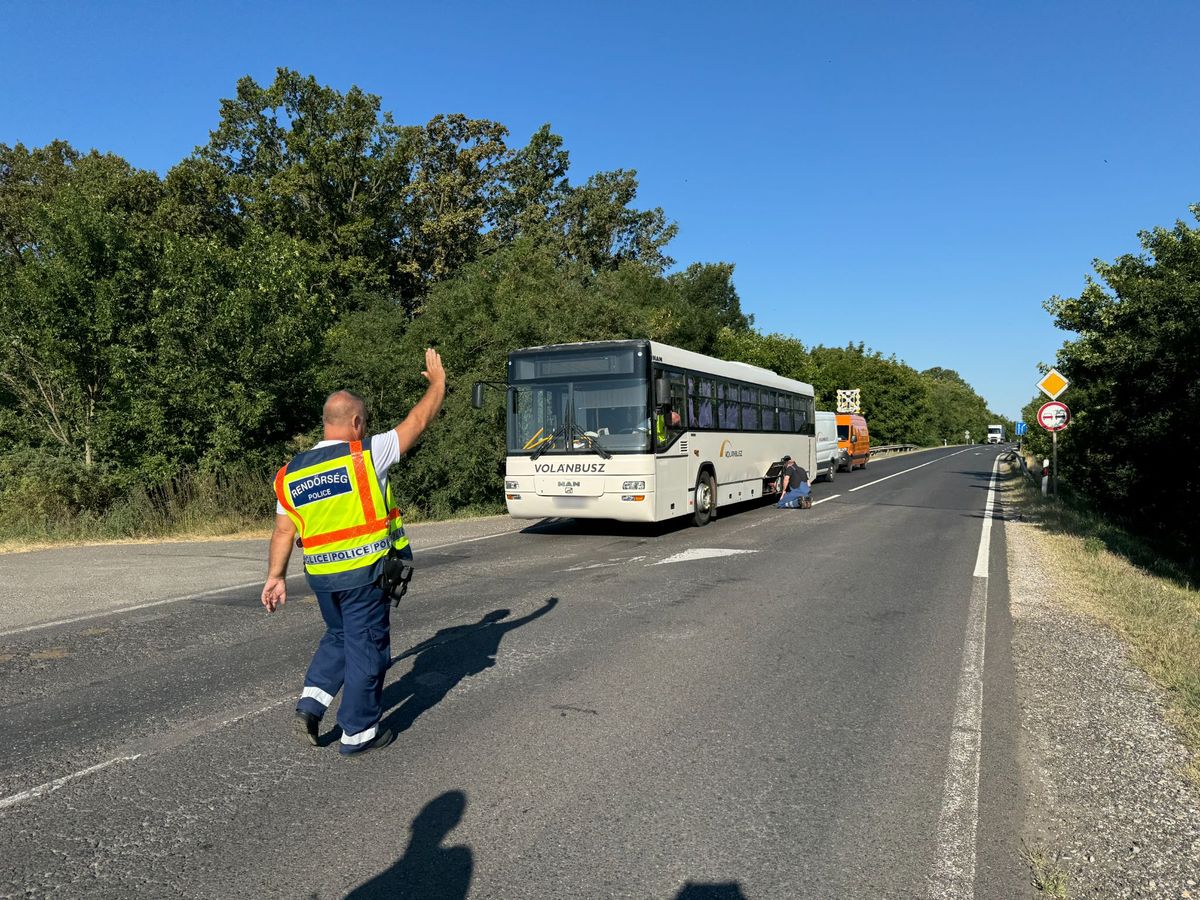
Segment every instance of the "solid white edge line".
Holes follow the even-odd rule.
[[[198,599],[208,596],[260,586],[264,583],[265,578],[251,582],[217,588],[203,592],[95,612],[80,616],[32,625],[6,631],[0,632],[0,639],[38,630],[77,623],[103,617],[122,614],[168,604]],[[460,544],[475,542],[514,533],[508,531],[422,548],[416,548],[414,552],[428,552]],[[303,577],[303,572],[288,576],[288,580]]]
[[[988,579],[973,578],[962,660],[962,667],[955,704],[943,797],[938,823],[937,848],[929,878],[929,896],[938,900],[973,900],[976,874],[976,850],[982,734],[982,701]]]
[[[929,896],[938,900],[974,900],[977,863],[976,850],[982,739],[982,714],[987,605],[989,580],[987,575],[992,517],[1000,457],[996,458],[990,480],[980,544],[972,580],[960,675],[950,739],[949,759],[938,826],[938,846],[929,880]]]
[[[472,538],[455,541],[429,547],[414,546],[414,554],[421,552],[429,552],[447,547],[468,543],[481,541],[501,536],[519,533],[516,531],[506,531]]]
[[[990,554],[990,540],[993,520],[996,503],[996,490],[999,466],[1001,458],[997,457],[993,467],[985,507],[982,527],[976,563],[973,573],[974,577],[987,578]]]
[[[26,800],[33,799],[55,791],[71,781],[98,771],[120,762],[130,761],[138,759],[142,754],[136,754],[125,756],[120,756],[59,778],[54,780],[0,800],[0,810],[14,806]]]
[[[252,582],[218,588],[198,593],[95,612],[76,617],[27,626],[0,633],[0,638],[52,627],[71,624],[112,615],[120,614],[163,605],[201,598],[222,593],[241,590],[251,587],[263,585],[264,579]],[[301,575],[291,575],[289,579],[299,577]]]
[[[850,492],[854,492],[881,482],[932,464],[945,460],[962,453],[969,452],[969,448],[966,450],[961,450],[916,466],[901,471],[850,489]]]

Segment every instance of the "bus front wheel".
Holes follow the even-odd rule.
[[[710,472],[702,472],[698,479],[695,491],[694,506],[694,522],[696,526],[703,526],[713,517],[716,497],[716,483]]]

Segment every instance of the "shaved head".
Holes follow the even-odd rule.
[[[336,436],[346,430],[356,430],[365,423],[365,405],[362,399],[348,391],[340,390],[328,395],[323,408],[323,423],[327,436]]]

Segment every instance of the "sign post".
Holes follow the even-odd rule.
[[[1060,401],[1052,400],[1042,405],[1038,410],[1036,418],[1040,426],[1052,433],[1052,454],[1050,488],[1051,495],[1057,496],[1057,433],[1066,428],[1070,421],[1070,412],[1068,407]]]
[[[1039,423],[1052,433],[1052,458],[1051,493],[1057,497],[1057,432],[1065,428],[1070,421],[1070,413],[1065,404],[1057,403],[1057,399],[1071,383],[1055,369],[1051,368],[1036,385],[1052,401],[1040,407],[1037,417]],[[1043,421],[1043,411],[1049,407],[1053,408],[1051,425]]]

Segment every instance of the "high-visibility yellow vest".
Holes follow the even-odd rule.
[[[657,443],[660,447],[666,444],[668,434],[665,415],[660,412],[656,417],[655,427]]]
[[[344,590],[373,582],[380,576],[384,557],[390,548],[402,549],[409,544],[389,484],[387,498],[382,495],[369,448],[357,441],[314,448],[297,455],[277,473],[274,484],[277,498],[296,527],[304,548],[304,564],[311,588],[321,591]]]

